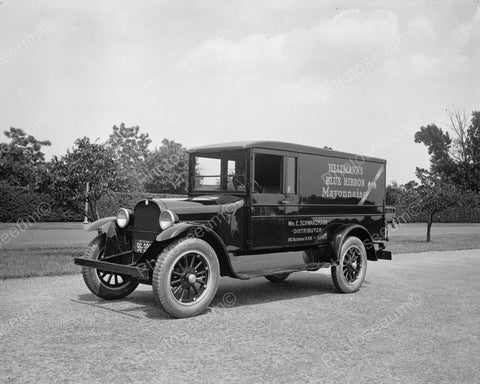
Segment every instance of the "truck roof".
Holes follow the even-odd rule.
[[[378,158],[356,154],[339,151],[325,149],[299,144],[276,141],[238,141],[236,142],[223,143],[203,146],[194,147],[189,149],[188,152],[215,152],[229,150],[235,150],[251,148],[259,148],[275,150],[288,151],[298,153],[312,154],[325,156],[343,158],[362,158],[367,161],[386,163],[386,160]]]

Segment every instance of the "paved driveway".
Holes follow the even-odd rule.
[[[78,275],[70,276],[5,280],[0,282],[0,328],[0,382],[59,382],[119,383],[138,382],[161,383],[217,383],[222,381],[237,383],[318,383],[323,382],[362,383],[480,383],[480,306],[479,293],[480,250],[405,254],[392,261],[369,262],[366,282],[359,292],[350,295],[334,294],[329,273],[297,273],[281,284],[270,283],[262,278],[246,281],[223,279],[209,313],[190,319],[170,319],[157,309],[150,287],[142,286],[127,299],[106,303],[90,294]]]

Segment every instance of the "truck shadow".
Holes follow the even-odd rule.
[[[286,281],[279,283],[268,282],[264,277],[255,278],[245,281],[227,278],[221,278],[217,293],[207,310],[201,316],[206,316],[244,306],[251,306],[322,295],[329,294],[338,294],[335,290],[329,274],[315,273],[297,273],[291,275]],[[156,300],[150,288],[136,291],[123,300],[109,301],[103,300],[90,293],[79,295],[78,300],[71,300],[78,303],[99,308],[133,318],[147,318],[161,320],[176,320],[162,310]],[[368,285],[368,281],[364,281],[364,286]]]

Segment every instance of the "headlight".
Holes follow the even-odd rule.
[[[176,220],[175,214],[171,211],[169,210],[164,210],[166,211],[162,211],[160,215],[159,222],[161,229],[164,230],[168,228],[174,224]]]
[[[131,218],[131,213],[129,210],[122,208],[117,212],[116,220],[117,224],[120,228],[124,228],[127,227],[130,222]]]

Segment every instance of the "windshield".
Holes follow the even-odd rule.
[[[193,190],[198,191],[245,191],[246,170],[245,163],[245,156],[243,152],[227,152],[223,153],[217,153],[199,154],[195,156],[194,160],[195,168],[193,180]]]

